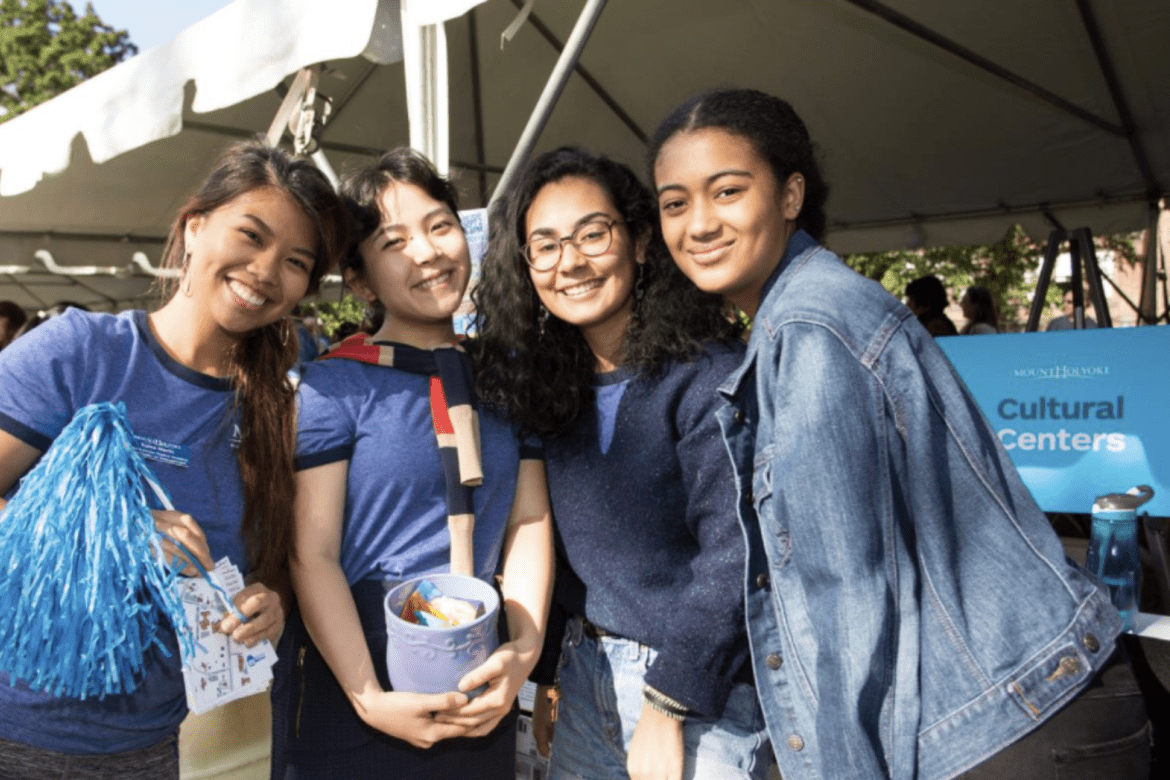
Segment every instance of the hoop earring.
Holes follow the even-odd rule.
[[[549,313],[546,307],[542,304],[540,304],[537,318],[538,326],[538,334],[541,338],[545,335],[547,322],[549,317]]]
[[[281,337],[281,343],[282,347],[287,347],[290,337],[290,333],[292,329],[291,316],[286,316],[280,325]]]
[[[189,273],[189,269],[191,257],[191,252],[187,251],[185,255],[181,272],[180,289],[184,296],[191,297],[191,282]]]

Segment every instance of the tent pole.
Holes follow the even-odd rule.
[[[1143,274],[1140,301],[1140,316],[1139,320],[1141,324],[1156,324],[1158,320],[1157,311],[1157,288],[1156,284],[1159,249],[1159,217],[1160,213],[1159,202],[1153,200],[1148,206],[1148,219],[1146,253],[1143,266]]]
[[[319,148],[310,155],[310,156],[316,167],[322,172],[332,185],[335,190],[339,190],[339,179],[335,171],[325,155],[323,150]]]
[[[28,296],[38,303],[39,307],[47,307],[48,303],[39,296],[32,292],[33,291],[14,276],[10,275],[9,277],[10,281],[23,291]]]
[[[582,50],[605,5],[606,0],[587,0],[585,5],[536,105],[506,167],[489,200],[489,208],[508,187],[520,169],[526,162],[580,56]]]
[[[1081,16],[1082,21],[1097,59],[1100,70],[1108,88],[1116,111],[1138,168],[1145,182],[1148,192],[1151,196],[1158,191],[1159,187],[1137,130],[1136,123],[1124,94],[1103,37],[1088,0],[1076,0],[1076,4]]]
[[[468,13],[469,51],[473,113],[475,132],[476,163],[481,166],[485,163],[485,146],[484,141],[481,84],[478,45],[478,29],[476,17],[476,11],[473,7]],[[486,202],[487,192],[487,178],[486,171],[480,167],[477,173],[479,192],[479,201],[482,206]]]
[[[1114,135],[1128,137],[1125,129],[1063,98],[1009,70],[923,25],[877,0],[845,0],[850,4],[875,15],[891,24],[1020,88],[1063,111],[1080,118]]]
[[[638,140],[645,144],[649,142],[646,134],[633,119],[609,93],[591,73],[588,69],[578,63],[574,70],[582,79],[609,108],[622,123],[626,125]],[[564,46],[544,23],[536,13],[530,13],[527,20],[532,26],[559,54],[564,50]],[[513,4],[518,8],[522,8],[524,4],[522,0],[513,0]]]

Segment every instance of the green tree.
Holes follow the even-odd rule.
[[[350,322],[360,325],[363,321],[366,304],[347,291],[338,301],[332,301],[318,300],[308,304],[304,307],[310,310],[318,317],[323,331],[328,338],[333,338],[337,330],[343,323]]]
[[[900,298],[909,282],[922,276],[933,275],[939,278],[950,293],[951,299],[957,301],[968,286],[981,285],[989,288],[998,303],[1002,330],[1021,330],[1025,324],[1034,282],[1030,275],[1038,265],[1043,252],[1043,245],[1031,240],[1020,226],[1015,226],[998,242],[988,245],[946,247],[849,255],[844,258],[851,267],[870,278],[880,282],[889,292]],[[1049,305],[1059,305],[1061,292],[1059,288],[1051,286],[1046,297]]]
[[[7,120],[55,96],[137,53],[137,46],[130,41],[128,32],[111,28],[96,15],[92,3],[87,3],[84,16],[78,17],[69,2],[62,0],[0,0],[0,122]]]

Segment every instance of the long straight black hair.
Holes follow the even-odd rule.
[[[241,430],[238,455],[244,491],[244,513],[241,530],[250,564],[262,582],[287,595],[287,559],[292,547],[292,511],[295,492],[293,467],[295,419],[294,389],[287,375],[297,359],[298,341],[289,321],[280,321],[251,331],[235,346],[229,356]],[[221,156],[204,182],[180,209],[172,225],[163,255],[163,266],[183,271],[186,255],[184,228],[191,217],[208,213],[245,193],[262,188],[276,188],[290,196],[314,225],[318,238],[317,257],[310,274],[309,293],[316,292],[324,275],[340,258],[348,237],[348,217],[330,182],[312,163],[255,140],[232,145]],[[163,288],[167,301],[178,291],[178,280],[168,280]]]

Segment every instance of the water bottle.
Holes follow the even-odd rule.
[[[1151,499],[1155,491],[1149,486],[1141,485],[1125,493],[1115,493],[1097,497],[1093,505],[1091,534],[1086,561],[1086,568],[1098,576],[1109,588],[1113,604],[1121,614],[1126,632],[1134,629],[1134,613],[1138,605],[1138,587],[1141,564],[1137,536],[1137,509]]]

